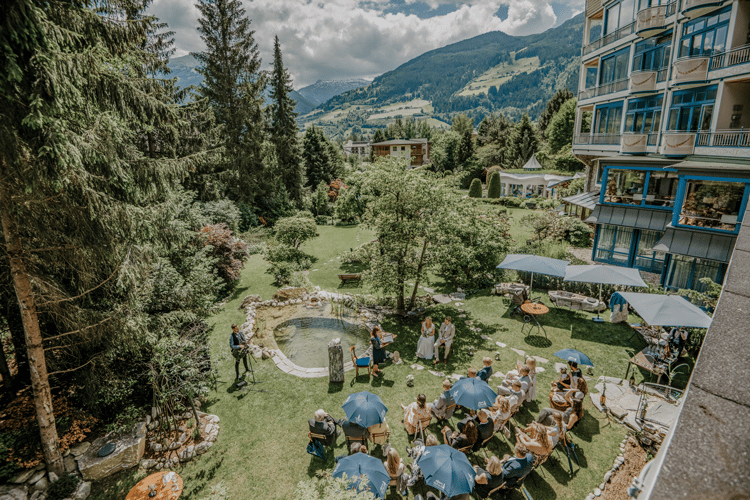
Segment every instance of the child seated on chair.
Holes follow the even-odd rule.
[[[410,403],[407,407],[401,404],[402,409],[404,412],[404,425],[409,435],[415,434],[419,429],[419,422],[427,420],[431,420],[432,416],[430,409],[430,405],[426,403],[426,396],[423,394],[419,394],[415,402]]]

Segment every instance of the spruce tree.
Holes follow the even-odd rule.
[[[531,157],[537,151],[539,141],[534,127],[529,118],[525,113],[521,120],[514,128],[510,138],[508,151],[505,156],[506,163],[505,167],[510,169],[517,168],[521,168]]]
[[[541,114],[538,123],[538,129],[542,134],[546,134],[546,130],[552,118],[564,103],[570,99],[575,97],[573,93],[567,88],[563,88],[558,90],[548,102],[545,109]]]
[[[276,153],[278,174],[291,200],[296,204],[301,203],[302,195],[302,165],[297,138],[298,130],[296,122],[295,102],[289,95],[293,89],[290,76],[283,66],[281,49],[277,35],[274,42],[274,56],[273,69],[270,82],[271,86],[270,96],[272,100],[270,125],[271,139]]]
[[[156,19],[141,15],[143,4],[70,2],[54,0],[41,3],[17,0],[4,7],[5,21],[0,34],[0,55],[6,66],[0,78],[0,206],[2,265],[11,278],[0,280],[10,285],[19,305],[42,451],[50,472],[64,474],[49,381],[101,363],[96,357],[76,357],[76,342],[89,346],[124,330],[134,282],[138,279],[140,250],[132,243],[158,236],[158,231],[146,235],[153,203],[183,175],[180,162],[174,160],[168,146],[179,117],[166,84],[151,77],[160,64],[162,41],[154,34],[160,29]]]
[[[201,14],[198,30],[206,46],[205,52],[190,53],[201,63],[197,70],[204,78],[198,93],[206,99],[216,115],[216,123],[223,127],[224,145],[226,151],[224,168],[230,171],[232,175],[228,184],[233,198],[251,204],[257,196],[262,193],[267,182],[263,164],[263,143],[266,138],[263,110],[263,90],[265,86],[265,77],[260,71],[261,60],[250,22],[239,0],[201,0],[196,5]]]

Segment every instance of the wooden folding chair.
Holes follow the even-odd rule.
[[[451,412],[451,418],[456,409],[456,404],[454,403],[445,408],[444,414]],[[433,411],[432,413],[438,421],[439,422],[449,421],[450,417],[448,418],[439,418]]]
[[[347,449],[347,450],[349,454],[351,449],[351,444],[355,442],[366,445],[366,440],[368,439],[364,436],[358,438],[350,436],[345,436]]]
[[[330,437],[322,434],[314,433],[310,431],[309,430],[308,435],[308,436],[311,442],[314,438],[322,442],[324,446],[328,446],[332,448],[333,448],[333,444],[335,444],[335,438],[330,446],[326,443],[329,438]]]
[[[425,438],[424,431],[430,424],[432,419],[432,417],[428,417],[430,418],[420,419],[417,424],[417,433],[419,433],[423,443],[425,442]]]

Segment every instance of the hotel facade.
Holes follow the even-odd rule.
[[[660,275],[660,282],[666,289],[704,289],[703,277],[722,284],[750,194],[750,1],[664,0],[587,0],[573,153],[588,165],[586,191],[598,200],[587,221],[596,225],[592,259],[599,262],[637,268]]]

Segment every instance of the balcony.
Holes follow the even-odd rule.
[[[620,153],[625,154],[642,154],[647,152],[647,146],[656,146],[657,143],[658,133],[653,132],[651,133],[643,134],[627,133],[623,134],[620,143]]]
[[[709,66],[709,70],[715,70],[750,62],[750,44],[727,51],[723,53],[713,55],[711,58],[711,62]]]
[[[695,19],[721,7],[723,2],[714,0],[683,0],[682,10],[682,14],[690,19]]]
[[[632,93],[647,93],[654,92],[656,88],[657,78],[657,71],[641,71],[631,73],[629,80],[629,91]]]
[[[712,147],[735,148],[750,148],[750,130],[744,130],[717,130],[706,132],[698,132],[696,142],[696,147]]]
[[[628,36],[634,32],[636,23],[634,22],[598,39],[583,47],[582,54],[584,56],[596,50]]]
[[[627,89],[630,78],[618,80],[603,85],[580,91],[578,97],[579,101],[616,92],[622,91]]]
[[[583,133],[574,135],[574,145],[619,145],[621,141],[621,134],[596,134]]]
[[[710,57],[686,57],[678,59],[674,62],[674,71],[672,83],[676,85],[691,83],[704,83],[707,79],[708,69],[710,65]]]
[[[636,34],[641,38],[648,38],[664,31],[670,27],[665,20],[676,12],[676,1],[666,5],[661,5],[646,8],[638,12],[635,30]]]
[[[693,153],[696,142],[697,132],[669,131],[664,133],[662,137],[661,154],[668,156],[686,156]]]

